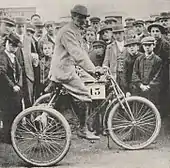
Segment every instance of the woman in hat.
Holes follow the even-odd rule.
[[[6,143],[10,143],[10,128],[12,123],[14,119],[17,115],[22,109],[21,99],[22,79],[22,70],[20,66],[19,62],[15,54],[20,43],[20,40],[18,36],[13,34],[10,34],[7,38],[6,42],[6,46],[4,50],[0,54],[0,79],[1,83],[0,92],[0,108],[2,112],[3,116],[4,134],[4,139]]]
[[[165,34],[165,29],[161,24],[157,23],[154,23],[149,26],[148,27],[148,31],[151,35],[151,36],[155,38],[156,42],[155,44],[156,44],[154,49],[154,53],[159,56],[162,60],[162,71],[161,82],[160,98],[161,113],[167,115],[168,111],[169,111],[168,107],[169,101],[168,103],[169,91],[169,62],[170,50],[170,46],[169,42],[164,39],[166,38],[163,38],[163,34]]]

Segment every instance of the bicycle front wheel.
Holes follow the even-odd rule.
[[[51,108],[36,106],[38,107],[31,107],[21,112],[15,119],[12,125],[11,134],[11,138],[13,147],[17,154],[25,161],[33,165],[38,166],[49,166],[57,163],[63,159],[67,153],[69,149],[71,141],[71,132],[70,127],[68,123],[64,117],[57,111]],[[42,114],[46,114],[44,118],[40,118]]]
[[[145,98],[137,96],[132,96],[122,101],[122,105],[119,103],[116,104],[110,112],[108,118],[107,124],[109,133],[113,141],[118,145],[126,149],[135,150],[144,148],[151,144],[155,139],[159,133],[161,125],[161,120],[160,115],[157,109],[154,104]]]

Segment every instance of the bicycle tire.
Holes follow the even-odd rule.
[[[152,110],[153,116],[155,116],[155,128],[152,135],[149,138],[149,139],[142,143],[137,145],[129,145],[123,138],[121,141],[121,138],[113,131],[116,127],[115,128],[113,127],[114,123],[113,122],[114,114],[117,117],[116,115],[118,115],[118,110],[120,107],[120,103],[117,103],[109,113],[107,124],[109,134],[112,140],[119,146],[129,150],[135,150],[142,149],[146,147],[152,143],[156,138],[158,135],[160,131],[161,125],[161,119],[160,114],[156,107],[152,102],[145,98],[137,96],[134,96],[126,98],[126,100],[128,103],[135,102],[135,101],[140,102],[144,104],[149,108]],[[125,103],[125,100],[122,100],[122,103]],[[146,115],[146,113],[142,113],[145,115]],[[123,126],[122,128],[124,129]],[[143,109],[143,106],[142,107]],[[119,111],[120,113],[120,110]],[[118,127],[117,128],[118,130]],[[119,128],[120,130],[120,127]]]
[[[14,120],[14,121],[12,125],[11,131],[11,135],[12,145],[18,156],[28,163],[35,166],[50,166],[58,163],[59,162],[65,157],[68,152],[70,148],[71,142],[71,130],[69,125],[67,121],[63,116],[62,114],[61,114],[57,111],[51,108],[44,107],[38,106],[33,106],[35,107],[31,107],[21,112]],[[17,128],[18,123],[22,120],[25,116],[37,111],[41,111],[45,112],[50,115],[54,117],[61,122],[63,127],[64,127],[66,138],[66,142],[61,154],[57,157],[48,161],[34,161],[30,159],[29,159],[23,154],[22,154],[17,145],[15,139],[15,132]]]

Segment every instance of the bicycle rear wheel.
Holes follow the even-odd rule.
[[[38,166],[49,166],[55,164],[59,162],[64,158],[68,151],[70,146],[71,140],[71,132],[69,124],[66,120],[60,113],[55,110],[51,108],[36,106],[38,107],[31,107],[21,112],[15,119],[12,125],[11,132],[11,136],[12,144],[14,149],[20,158],[21,158],[25,161],[33,165]],[[40,120],[35,120],[43,113],[47,114],[46,120],[46,124]]]
[[[161,120],[160,115],[157,109],[154,104],[145,98],[136,96],[131,96],[133,97],[126,98],[126,102],[124,99],[122,102],[123,107],[124,105],[124,110],[122,107],[120,103],[117,103],[110,112],[108,118],[107,125],[108,123],[108,130],[111,137],[114,142],[118,145],[126,149],[135,150],[144,148],[151,144],[155,139],[159,133],[161,125]],[[129,104],[129,108],[128,110],[128,106]],[[127,100],[127,105],[126,103]]]

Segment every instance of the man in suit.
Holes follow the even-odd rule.
[[[6,143],[10,143],[10,131],[11,125],[14,119],[17,115],[22,109],[21,99],[22,81],[22,70],[18,60],[15,54],[20,43],[20,40],[18,36],[14,34],[11,34],[7,37],[6,42],[6,46],[4,50],[0,53],[0,79],[1,83],[0,92],[0,108],[3,114],[4,134],[4,139]]]
[[[16,57],[17,57],[22,68],[23,74],[22,72],[23,78],[23,95],[25,107],[27,108],[31,106],[32,106],[34,98],[33,91],[35,80],[34,67],[35,69],[38,65],[38,56],[37,54],[32,52],[32,38],[27,36],[26,35],[23,30],[25,27],[26,21],[25,23],[25,18],[21,17],[17,17],[16,20],[16,33],[17,33],[19,37],[21,42],[22,42],[22,46],[19,47],[16,53]]]
[[[114,78],[118,83],[121,86],[123,86],[122,79],[123,79],[122,74],[123,76],[123,63],[124,59],[127,54],[127,51],[125,47],[124,46],[124,30],[122,25],[121,25],[114,26],[113,31],[113,33],[115,38],[115,42],[111,43],[113,44],[108,45],[106,49],[105,58],[103,62],[103,67],[107,67],[110,68],[112,74]]]
[[[76,5],[71,11],[72,21],[59,30],[58,34],[56,38],[56,42],[54,54],[52,58],[51,65],[50,74],[49,74],[51,82],[49,86],[45,89],[48,91],[52,88],[58,83],[62,84],[68,91],[71,96],[81,101],[83,106],[84,106],[86,110],[78,111],[76,112],[80,115],[81,113],[80,122],[80,128],[77,134],[83,138],[90,139],[98,139],[100,138],[88,130],[87,125],[87,121],[88,115],[90,111],[91,96],[90,96],[88,91],[80,77],[76,74],[75,69],[75,65],[79,66],[89,73],[94,74],[96,70],[95,66],[91,61],[87,53],[84,48],[83,39],[81,35],[81,31],[80,29],[84,26],[86,22],[86,18],[89,16],[86,7],[81,5]],[[74,110],[80,110],[79,106]]]

